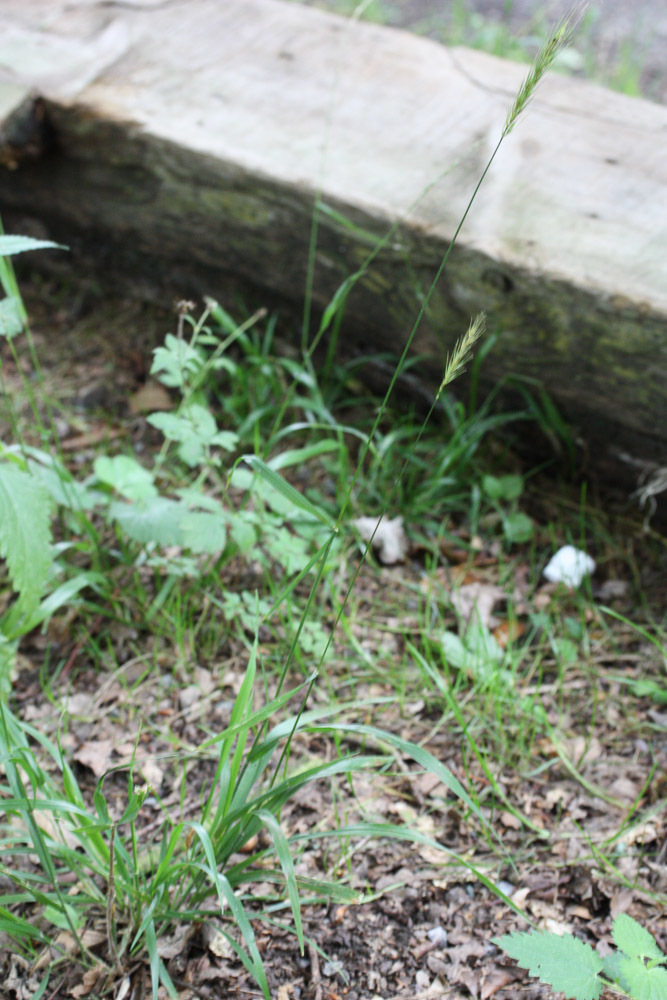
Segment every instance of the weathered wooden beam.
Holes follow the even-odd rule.
[[[0,60],[16,85],[37,87],[44,97],[54,145],[40,160],[27,159],[0,173],[0,209],[17,223],[32,216],[58,240],[79,245],[102,265],[174,293],[223,292],[227,281],[241,279],[280,297],[302,300],[313,209],[318,191],[330,211],[320,214],[313,301],[322,309],[345,277],[362,265],[376,240],[395,228],[348,299],[343,335],[349,342],[397,350],[405,341],[431,279],[501,132],[507,110],[526,68],[469,50],[445,48],[402,32],[354,23],[278,0],[190,0],[123,6],[113,22],[105,5],[68,4],[59,11],[50,0],[6,1],[4,18],[16,49],[42,51],[46,69],[33,57],[28,72],[0,42]],[[493,379],[511,371],[540,379],[589,444],[591,458],[623,473],[622,453],[641,462],[667,463],[667,109],[554,75],[544,82],[521,123],[503,145],[478,196],[416,338],[415,349],[433,358],[432,377],[437,382],[443,357],[475,313],[483,309],[501,336],[493,357]],[[68,45],[73,70],[53,68]]]

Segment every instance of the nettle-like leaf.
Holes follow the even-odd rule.
[[[667,970],[661,965],[647,966],[641,958],[621,956],[620,963],[620,982],[636,1000],[667,1000]]]
[[[612,930],[612,935],[614,943],[619,950],[623,952],[625,956],[660,962],[667,962],[667,957],[661,951],[657,943],[648,930],[627,914],[621,913],[614,919]]]
[[[494,943],[502,948],[533,976],[550,985],[556,991],[564,993],[569,1000],[597,1000],[602,990],[602,982],[599,975],[603,967],[602,959],[591,946],[568,934],[561,937],[552,933],[535,931],[528,933],[514,933],[493,939]]]
[[[148,422],[161,431],[168,440],[179,442],[178,455],[190,468],[201,464],[206,458],[210,448],[216,446],[228,451],[232,450],[237,445],[238,437],[234,432],[219,432],[214,416],[205,406],[193,403],[178,414],[159,412],[148,417]]]
[[[12,462],[2,462],[0,466],[0,556],[6,560],[10,578],[15,589],[19,592],[21,609],[26,614],[35,608],[43,591],[52,561],[51,511],[48,494],[40,482]]]
[[[155,497],[133,503],[119,502],[112,503],[109,509],[109,516],[117,522],[125,534],[131,539],[141,544],[155,543],[165,546],[184,546],[184,534],[181,526],[188,509],[180,502],[163,497]]]
[[[121,455],[112,458],[101,456],[94,460],[94,473],[100,481],[112,486],[117,492],[131,500],[146,500],[157,496],[157,490],[154,484],[152,473],[146,469],[135,459],[129,456]]]
[[[168,334],[165,339],[165,345],[154,349],[154,358],[150,374],[156,375],[166,387],[184,389],[191,376],[199,372],[205,362],[202,352],[184,340],[176,337],[172,334]]]
[[[305,540],[296,535],[283,526],[267,530],[268,524],[263,533],[262,542],[271,558],[282,565],[287,575],[292,575],[303,570],[309,561],[312,546]]]
[[[183,518],[181,525],[185,547],[195,554],[215,554],[224,550],[227,538],[227,532],[225,520],[219,515],[201,511],[189,511]]]

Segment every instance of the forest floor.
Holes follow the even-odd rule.
[[[491,942],[498,935],[530,925],[578,935],[604,954],[612,948],[611,925],[616,914],[630,913],[667,949],[664,905],[667,900],[667,729],[664,565],[665,538],[645,526],[633,500],[619,513],[584,507],[580,490],[543,474],[532,479],[519,503],[532,525],[525,542],[508,539],[506,511],[488,503],[472,525],[468,509],[485,474],[530,478],[494,434],[470,468],[464,503],[452,508],[445,491],[421,506],[408,490],[401,501],[409,548],[395,566],[366,559],[311,694],[309,710],[338,705],[346,718],[374,725],[429,750],[468,789],[484,824],[433,774],[396,750],[388,767],[341,780],[323,779],[298,791],[281,809],[280,824],[293,843],[298,876],[329,879],[359,894],[360,901],[304,902],[305,953],[300,955],[289,914],[260,869],[247,905],[258,917],[254,930],[273,998],[319,1000],[442,997],[517,1000],[550,995]],[[134,760],[151,789],[137,825],[141,842],[158,837],[164,823],[198,816],[212,763],[188,755],[227,724],[242,682],[253,636],[246,620],[216,611],[215,597],[256,592],[266,598],[284,569],[236,556],[221,567],[216,584],[183,582],[182,605],[147,613],[179,552],[171,551],[162,570],[149,571],[123,553],[110,567],[114,613],[75,602],[22,641],[10,699],[15,715],[61,745],[89,801],[101,780],[111,812],[121,813],[127,794],[127,761]],[[103,302],[42,282],[28,299],[37,351],[62,453],[77,476],[89,475],[96,454],[130,450],[147,463],[160,448],[161,435],[146,421],[146,409],[171,406],[149,373],[150,353],[174,322],[166,312],[124,301]],[[145,956],[127,957],[109,981],[105,914],[100,907],[85,918],[99,967],[61,961],[56,945],[29,962],[13,948],[2,948],[0,996],[18,1000],[33,994],[44,968],[53,967],[46,997],[128,996],[135,1000],[150,996],[150,971]],[[230,924],[213,918],[205,923],[174,923],[157,944],[181,999],[260,996],[257,985],[216,927]],[[590,584],[574,590],[544,581],[541,570],[556,547],[574,539],[594,555],[598,565]],[[363,548],[351,528],[344,537],[318,616],[326,632],[360,561]],[[367,738],[303,732],[292,747],[290,769],[335,757],[342,745],[370,750]],[[265,681],[257,702],[270,700],[289,644],[287,624],[266,622],[258,632]],[[28,428],[31,418],[18,369],[33,370],[22,354],[17,362],[6,345],[1,349],[5,398]],[[312,837],[356,822],[395,823],[417,839]],[[305,463],[294,483],[326,502],[334,473],[324,460]],[[338,419],[363,426],[378,404],[353,382]],[[301,684],[314,659],[304,649],[291,666],[287,684]],[[441,423],[425,436],[434,456],[448,447],[447,430]],[[362,482],[352,513],[377,513]],[[511,899],[514,910],[478,880],[473,867]],[[0,414],[0,439],[11,435],[8,413]],[[100,522],[108,550],[114,551],[113,530]],[[385,445],[395,427],[383,426]]]

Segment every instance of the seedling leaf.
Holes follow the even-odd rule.
[[[561,937],[552,933],[544,932],[516,933],[492,939],[533,976],[552,986],[555,991],[563,992],[569,1000],[597,1000],[602,990],[602,982],[599,977],[603,965],[602,960],[591,946],[568,934]]]

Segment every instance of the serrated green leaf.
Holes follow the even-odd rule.
[[[602,973],[606,979],[620,984],[624,988],[628,988],[621,980],[620,962],[622,955],[618,952],[611,952],[603,957],[603,964]]]
[[[200,351],[183,339],[179,339],[172,334],[168,334],[165,339],[165,345],[154,349],[154,358],[150,374],[156,375],[163,384],[172,388],[184,388],[190,376],[198,372],[204,364],[204,359]]]
[[[231,536],[234,542],[238,547],[239,551],[243,554],[247,553],[255,543],[257,539],[254,516],[253,512],[240,511],[231,519],[230,530]]]
[[[218,515],[201,511],[191,511],[186,513],[181,522],[181,528],[183,535],[183,545],[195,553],[215,554],[225,549],[227,533],[225,521]]]
[[[270,557],[283,567],[288,576],[301,571],[308,564],[310,547],[307,542],[284,527],[280,527],[275,531],[265,531],[262,540]]]
[[[112,486],[117,492],[131,500],[140,500],[152,498],[157,496],[157,490],[154,485],[152,473],[130,456],[120,455],[111,458],[104,456],[100,456],[94,460],[94,473],[100,481]]]
[[[109,508],[109,516],[117,522],[128,537],[142,544],[153,542],[166,546],[184,546],[184,540],[181,523],[188,510],[180,502],[162,497],[135,503],[115,502]]]
[[[527,933],[517,932],[491,940],[503,949],[533,976],[550,985],[558,992],[563,992],[569,1000],[597,1000],[602,990],[602,983],[599,977],[603,965],[602,960],[591,946],[568,934],[561,937],[553,933],[532,931]]]
[[[0,235],[0,257],[11,256],[24,252],[50,248],[69,249],[66,246],[47,240],[36,239],[28,236],[6,234]]]
[[[651,968],[645,965],[640,957],[627,957],[623,956],[620,961],[621,977],[627,984],[628,990],[636,1000],[667,1000],[667,971],[663,966],[658,965]]]
[[[666,959],[655,940],[648,930],[627,914],[621,912],[614,920],[612,930],[613,941],[617,948],[629,957],[647,958],[660,961]]]
[[[214,416],[206,407],[193,403],[178,414],[159,412],[148,417],[148,422],[160,430],[168,440],[180,442],[178,453],[182,460],[192,467],[199,465],[206,457],[208,447],[217,446],[229,451],[235,447],[239,437],[233,432],[218,430]]]
[[[42,593],[52,563],[50,509],[49,498],[43,486],[35,478],[12,463],[4,463],[0,464],[0,556],[6,560],[10,578],[20,597],[21,612],[28,615],[36,606]]]

